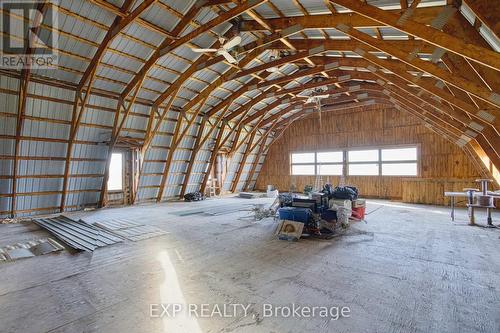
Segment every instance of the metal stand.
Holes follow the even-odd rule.
[[[492,181],[488,179],[477,179],[476,182],[481,184],[481,190],[472,188],[464,188],[463,192],[445,192],[445,196],[450,197],[451,211],[451,217],[452,221],[455,221],[455,215],[456,197],[465,197],[467,202],[466,207],[467,205],[469,220],[469,225],[474,226],[476,225],[475,220],[475,208],[482,208],[486,209],[487,215],[487,225],[482,227],[496,228],[492,221],[492,209],[495,209],[494,199],[500,196],[494,192],[488,192],[488,183]]]

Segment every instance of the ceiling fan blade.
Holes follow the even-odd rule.
[[[198,53],[215,52],[217,52],[217,49],[208,49],[196,48],[192,48],[192,51]]]
[[[240,44],[242,40],[243,39],[239,36],[236,36],[223,45],[222,46],[223,49],[228,50]]]
[[[234,64],[238,62],[230,53],[224,50],[222,51],[220,51],[219,54],[221,54],[229,63],[233,63]]]

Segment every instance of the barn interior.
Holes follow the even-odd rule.
[[[11,332],[405,332],[500,332],[500,259],[498,255],[500,232],[500,6],[500,1],[473,0],[18,0],[1,2],[0,121],[0,332]]]

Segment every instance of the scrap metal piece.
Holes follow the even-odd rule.
[[[11,260],[15,260],[23,258],[33,257],[35,256],[30,250],[23,247],[19,248],[15,248],[10,250],[6,250],[5,253],[7,257]]]
[[[55,246],[54,244],[48,241],[40,243],[34,246],[29,249],[33,254],[37,256],[40,255],[44,255],[53,252],[61,251],[64,248]]]

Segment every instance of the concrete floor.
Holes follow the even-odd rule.
[[[500,332],[500,259],[498,255],[500,230],[466,226],[466,213],[460,209],[456,223],[451,223],[447,208],[403,204],[385,201],[369,201],[367,223],[354,223],[349,234],[332,240],[303,240],[293,243],[272,239],[275,223],[270,218],[256,223],[237,219],[247,212],[215,216],[194,215],[179,217],[170,213],[195,207],[239,203],[246,199],[226,198],[196,203],[172,203],[102,210],[77,214],[83,216],[137,219],[169,231],[168,235],[138,242],[128,242],[99,249],[92,254],[64,252],[0,264],[0,332],[318,332]],[[336,320],[332,317],[298,318],[266,317],[263,306],[290,306],[294,303],[299,306],[349,307],[349,314]],[[46,234],[31,224],[0,225],[0,246]],[[150,317],[151,305],[160,303],[191,304],[198,306],[197,316],[188,316],[186,307],[174,318]],[[201,305],[206,303],[210,311],[218,304],[242,304],[249,307],[247,317],[239,307],[234,317],[230,307],[224,317],[201,318]],[[244,203],[266,202],[270,199],[256,199]],[[493,221],[500,222],[500,214],[495,213]],[[485,221],[481,212],[477,222]]]

